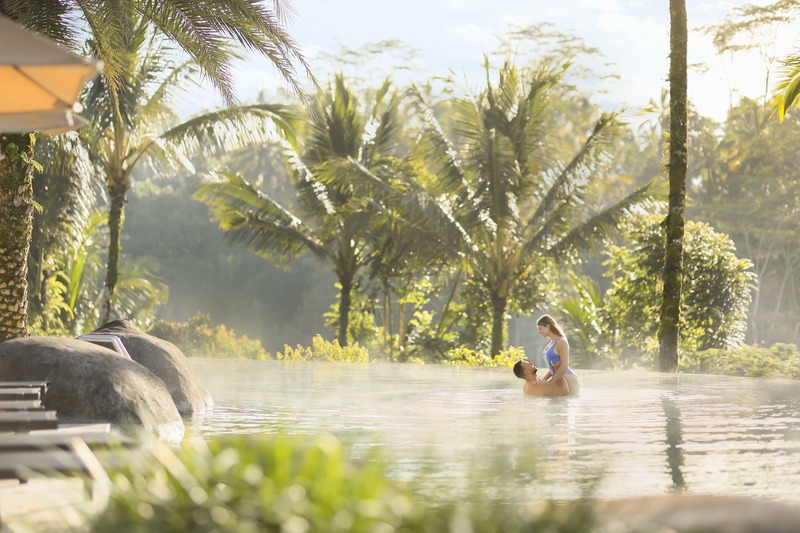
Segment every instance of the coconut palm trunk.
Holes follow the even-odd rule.
[[[685,0],[670,0],[670,133],[668,173],[669,177],[669,195],[668,212],[664,223],[666,243],[665,261],[663,275],[663,295],[658,333],[659,347],[658,363],[661,371],[676,371],[678,364],[678,348],[680,329],[680,308],[682,288],[684,220],[687,169],[688,165],[687,126],[687,44],[688,38]]]
[[[3,264],[0,270],[0,342],[14,338],[26,336],[28,332],[27,265],[27,258],[30,247],[32,232],[33,194],[33,158],[34,138],[30,133],[19,135],[0,135],[0,153],[3,157],[0,161],[0,255],[3,259]]]
[[[491,355],[494,356],[498,354],[506,348],[507,340],[507,323],[506,316],[508,304],[508,298],[494,293],[491,298],[492,308],[492,322],[491,345]]]
[[[121,237],[125,199],[129,187],[127,178],[111,179],[108,185],[110,200],[109,218],[108,222],[109,230],[109,240],[106,275],[104,286],[100,320],[100,325],[107,323],[111,318],[111,313],[113,306],[113,299],[119,275],[119,267],[121,251]]]
[[[339,306],[338,310],[339,314],[338,334],[337,336],[340,346],[347,346],[348,342],[349,320],[350,311],[352,306],[352,300],[353,278],[351,275],[340,275],[339,280],[341,287]]]

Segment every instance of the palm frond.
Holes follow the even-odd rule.
[[[780,121],[783,121],[787,112],[796,102],[800,93],[800,55],[793,55],[783,61],[783,65],[779,75],[779,80],[775,88],[776,94],[774,105]]]
[[[435,115],[432,108],[427,102],[417,86],[412,85],[409,91],[423,110],[423,119],[428,126],[426,131],[412,149],[409,159],[424,161],[430,166],[431,172],[437,176],[441,189],[444,194],[469,190],[468,181],[456,149],[446,135]]]
[[[4,14],[22,26],[51,40],[69,49],[76,50],[81,46],[80,32],[76,25],[70,23],[70,13],[68,7],[60,0],[40,0],[34,3],[27,0],[4,0],[0,5],[0,13]]]
[[[605,156],[604,150],[616,133],[620,125],[617,119],[618,113],[603,113],[596,123],[591,133],[578,152],[567,165],[563,167],[557,175],[553,176],[552,182],[548,183],[549,187],[546,194],[540,200],[537,208],[527,222],[527,226],[536,226],[536,221],[552,219],[552,213],[558,210],[570,196],[587,185],[587,176],[591,176],[596,164],[596,160]]]
[[[178,147],[187,154],[199,153],[206,155],[217,155],[233,149],[248,145],[264,144],[286,138],[290,142],[295,141],[296,129],[298,117],[294,111],[282,105],[268,104],[252,104],[244,106],[217,110],[193,117],[161,134],[158,138]]]
[[[103,62],[103,70],[102,75],[111,91],[112,96],[116,93],[125,80],[130,74],[130,67],[127,56],[120,52],[126,49],[126,35],[132,31],[135,21],[130,10],[126,9],[123,2],[106,2],[98,0],[73,0],[87,24],[91,34],[92,50],[97,57]]]
[[[656,196],[656,179],[637,189],[632,193],[615,204],[594,215],[577,225],[550,247],[548,254],[558,255],[582,249],[589,249],[592,244],[602,242],[610,236],[616,229],[621,218],[637,211],[653,210],[658,204]]]
[[[298,199],[303,207],[311,212],[323,213],[331,215],[335,212],[335,208],[326,188],[323,184],[319,182],[294,149],[287,142],[281,143],[285,160],[290,172],[293,174],[294,184],[297,194]]]
[[[361,141],[365,148],[362,161],[368,165],[383,154],[391,153],[397,147],[403,123],[400,119],[400,98],[397,92],[392,92],[388,102],[384,103],[384,99],[390,86],[390,81],[387,79],[375,95],[375,103],[370,120],[365,129],[366,138]]]
[[[323,242],[319,241],[312,230],[304,225],[302,221],[274,200],[256,190],[239,176],[232,173],[219,172],[210,174],[192,197],[210,206],[212,210],[213,218],[225,232],[226,239],[276,263],[281,264],[288,262],[307,248],[316,255],[325,256],[329,253]]]

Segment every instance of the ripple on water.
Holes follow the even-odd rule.
[[[213,411],[192,421],[193,438],[232,433],[331,433],[348,442],[355,457],[378,445],[391,465],[390,474],[422,491],[458,493],[478,486],[486,493],[516,501],[534,498],[573,498],[591,489],[596,496],[610,498],[662,494],[681,488],[687,492],[768,497],[788,501],[800,502],[800,470],[797,459],[800,448],[800,384],[791,381],[647,373],[581,371],[582,392],[579,398],[529,398],[522,395],[520,383],[507,369],[461,368],[432,365],[300,363],[269,361],[225,361],[191,360],[201,384],[209,390],[217,403]]]

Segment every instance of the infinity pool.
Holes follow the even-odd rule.
[[[624,372],[578,371],[583,386],[580,398],[530,398],[523,395],[520,381],[505,368],[464,368],[435,365],[395,364],[296,363],[191,359],[200,383],[210,391],[217,405],[213,411],[190,422],[191,439],[229,433],[331,433],[347,443],[356,461],[377,447],[390,466],[389,475],[425,494],[456,497],[474,490],[512,502],[537,498],[570,499],[586,494],[602,498],[656,495],[679,491],[698,494],[750,495],[800,503],[800,382],[787,380]]]

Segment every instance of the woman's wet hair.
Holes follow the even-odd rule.
[[[537,326],[542,326],[547,325],[556,334],[560,336],[565,336],[554,318],[548,315],[542,315],[537,321]]]
[[[514,371],[515,376],[521,379],[524,378],[524,369],[522,365],[523,360],[518,360],[515,364],[513,368],[513,373]]]

